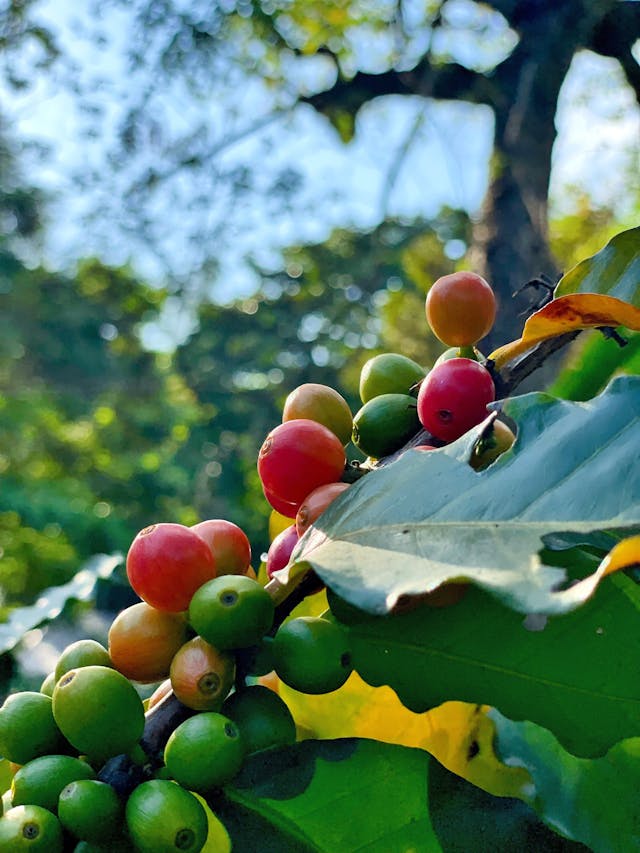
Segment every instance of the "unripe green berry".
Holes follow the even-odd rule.
[[[279,629],[275,637],[273,647],[275,670],[279,677],[289,686],[304,693],[315,694],[329,693],[343,685],[353,670],[348,633],[342,626],[321,617],[299,617],[284,623]]]

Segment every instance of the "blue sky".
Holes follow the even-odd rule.
[[[278,266],[279,249],[294,242],[323,240],[334,226],[370,227],[386,214],[404,217],[430,216],[444,203],[477,211],[485,191],[493,120],[489,109],[461,104],[441,104],[406,98],[385,98],[367,106],[360,114],[355,139],[345,147],[333,129],[308,106],[285,111],[260,131],[227,148],[222,158],[226,165],[259,159],[266,137],[272,142],[264,177],[291,164],[297,166],[305,177],[305,187],[290,210],[274,213],[273,205],[256,203],[229,206],[229,199],[212,195],[210,217],[225,222],[225,238],[221,245],[221,274],[213,292],[224,299],[247,293],[256,283],[242,259],[249,253],[268,266]],[[116,264],[130,260],[143,275],[160,278],[166,269],[131,236],[126,240],[112,227],[124,174],[104,168],[104,156],[127,101],[129,82],[121,52],[126,30],[126,10],[109,10],[105,25],[110,35],[109,44],[99,51],[73,29],[79,24],[88,35],[95,26],[82,7],[53,0],[43,5],[41,15],[55,29],[73,61],[21,97],[11,96],[6,105],[15,135],[45,142],[50,148],[49,157],[30,166],[30,176],[47,189],[54,203],[45,248],[47,262],[62,267],[81,256],[95,253]],[[586,190],[599,204],[626,204],[630,166],[640,175],[640,112],[615,62],[585,52],[576,57],[563,90],[557,121],[558,132],[552,180],[552,206],[560,211],[568,203],[567,184]],[[189,180],[179,175],[150,207],[159,245],[174,275],[185,277],[197,262],[197,252],[189,243]],[[250,127],[256,116],[268,113],[264,90],[249,84],[240,91],[215,93],[207,108],[212,126],[225,123],[229,97],[235,102],[234,128]],[[163,120],[186,126],[204,106],[186,101],[178,89],[165,95]],[[74,80],[94,95],[93,106],[100,108],[99,134],[88,140],[82,132],[95,117],[83,115],[67,87]],[[90,199],[77,191],[71,178],[81,164],[103,171],[100,192]],[[82,217],[95,202],[104,203],[105,216],[88,226]],[[396,175],[398,155],[410,135],[412,141]],[[396,177],[389,189],[389,175]]]

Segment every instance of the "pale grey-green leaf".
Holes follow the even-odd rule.
[[[293,559],[310,564],[328,586],[353,605],[372,613],[387,613],[406,597],[422,595],[449,581],[465,578],[496,595],[509,606],[524,613],[562,613],[581,605],[596,589],[601,577],[597,571],[567,589],[559,589],[565,579],[565,570],[542,565],[539,554],[547,536],[608,530],[633,531],[640,523],[640,377],[630,376],[616,378],[601,395],[586,403],[563,401],[538,392],[506,400],[502,408],[519,426],[515,446],[484,472],[476,472],[461,460],[458,443],[438,451],[410,450],[389,466],[369,473],[338,498],[300,542]],[[474,435],[459,439],[465,451]]]
[[[19,643],[26,632],[57,617],[69,600],[87,600],[93,593],[98,578],[107,578],[122,562],[122,556],[118,554],[112,555],[99,554],[89,559],[68,583],[43,590],[34,605],[14,609],[10,614],[8,620],[0,625],[0,653],[10,651]]]

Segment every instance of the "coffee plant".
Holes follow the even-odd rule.
[[[640,851],[640,467],[640,376],[624,364],[597,395],[578,404],[538,391],[517,395],[519,384],[584,329],[598,329],[615,350],[640,331],[640,229],[631,229],[567,273],[525,325],[520,338],[485,356],[480,347],[496,316],[490,284],[468,271],[436,281],[426,297],[426,320],[448,349],[428,371],[400,353],[385,353],[364,364],[360,385],[362,408],[353,414],[338,390],[311,384],[290,391],[280,423],[266,437],[256,462],[265,497],[273,508],[270,529],[273,544],[255,573],[248,538],[231,520],[207,519],[190,528],[166,520],[144,527],[132,542],[125,562],[129,581],[141,600],[114,617],[106,647],[83,639],[66,648],[41,690],[12,693],[0,709],[0,782],[3,786],[0,853],[11,851],[288,852],[439,853],[443,851]],[[118,561],[106,558],[0,626],[0,650],[10,649],[26,630],[56,616],[67,597],[85,597],[97,574],[108,575]],[[345,445],[351,440],[367,459],[347,464]]]

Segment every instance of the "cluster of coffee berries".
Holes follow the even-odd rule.
[[[487,417],[487,405],[495,400],[495,388],[491,373],[474,357],[466,357],[465,353],[474,356],[474,347],[492,328],[496,312],[496,303],[492,289],[483,278],[471,272],[459,272],[439,278],[429,290],[426,301],[426,317],[433,333],[444,343],[452,349],[434,366],[420,386],[417,403],[420,422],[429,433],[444,442],[455,440]]]
[[[348,488],[348,483],[342,481],[346,464],[345,448],[351,439],[353,420],[349,405],[341,394],[329,386],[316,383],[306,383],[294,389],[288,396],[283,407],[282,422],[268,433],[259,451],[257,467],[264,494],[270,506],[288,522],[272,542],[267,555],[266,570],[269,577],[287,564],[297,541],[333,500]]]
[[[354,416],[342,394],[323,384],[306,383],[290,393],[283,408],[282,422],[267,435],[258,455],[258,470],[265,497],[274,510],[290,522],[271,546],[266,564],[269,576],[286,565],[299,538],[321,512],[349,486],[343,480],[346,459],[345,448],[350,442],[373,463],[400,450],[424,429],[429,437],[424,446],[437,447],[452,442],[488,417],[487,405],[495,401],[495,383],[475,345],[490,332],[496,316],[496,301],[490,285],[476,273],[464,271],[440,277],[431,287],[426,298],[426,318],[434,334],[448,347],[429,371],[401,353],[383,353],[370,358],[361,369],[359,389],[362,405]],[[515,440],[508,425],[497,419],[477,445],[470,463],[477,469],[486,467]]]
[[[342,685],[352,670],[346,631],[335,622],[319,617],[297,617],[278,625],[273,598],[251,568],[251,546],[242,529],[227,520],[211,519],[191,527],[168,522],[151,525],[138,533],[127,552],[126,569],[130,584],[141,600],[118,613],[108,630],[108,648],[93,640],[79,640],[66,647],[39,690],[12,693],[0,708],[0,756],[13,763],[13,779],[2,800],[4,814],[0,818],[0,853],[29,850],[49,853],[115,851],[158,853],[175,850],[200,853],[212,832],[226,838],[226,832],[204,799],[234,779],[248,754],[296,742],[296,728],[291,712],[277,693],[258,683],[258,677],[274,671],[294,688],[312,693],[328,692]],[[149,727],[170,701],[174,705],[174,725],[161,741],[151,739]],[[138,770],[123,784],[118,771],[123,760]],[[143,703],[141,685],[157,686]]]
[[[270,584],[262,585],[251,565],[251,546],[244,532],[229,520],[210,519],[190,527],[166,521],[141,529],[129,547],[126,564],[128,580],[140,600],[116,615],[108,632],[108,649],[93,640],[80,640],[67,647],[39,690],[11,694],[0,708],[0,756],[13,764],[12,786],[1,796],[0,853],[28,850],[49,853],[201,852],[217,838],[211,850],[229,851],[227,832],[204,800],[236,777],[248,754],[294,743],[297,731],[289,709],[277,693],[256,682],[272,672],[293,689],[312,694],[331,692],[345,683],[353,668],[348,632],[330,616],[277,617]],[[438,279],[427,293],[426,316],[433,333],[449,347],[428,372],[402,354],[384,353],[366,361],[359,378],[362,406],[354,416],[342,394],[327,386],[308,382],[287,396],[280,423],[265,438],[256,461],[263,492],[281,524],[265,558],[267,579],[288,565],[297,542],[331,503],[348,489],[346,446],[351,442],[373,462],[398,451],[424,428],[438,447],[455,440],[487,417],[487,405],[495,400],[494,380],[474,347],[492,328],[497,308],[492,290],[480,276],[465,271]],[[470,464],[479,469],[491,464],[515,439],[508,427],[497,419],[491,432],[479,441]],[[179,710],[169,733],[154,741],[148,731],[168,703]],[[140,685],[157,685],[149,698],[143,703]],[[128,768],[126,785],[118,774],[123,760]]]
[[[495,383],[475,345],[492,330],[496,312],[496,301],[490,285],[476,273],[463,271],[441,277],[431,286],[426,299],[426,317],[431,330],[448,348],[428,371],[406,356],[396,353],[384,353],[368,360],[361,371],[359,391],[363,406],[354,417],[352,438],[355,445],[370,458],[377,460],[395,453],[423,428],[431,438],[425,447],[437,447],[454,441],[488,417],[487,405],[495,401]],[[513,443],[514,435],[505,423],[497,419],[475,449],[470,463],[477,469],[484,468]]]

